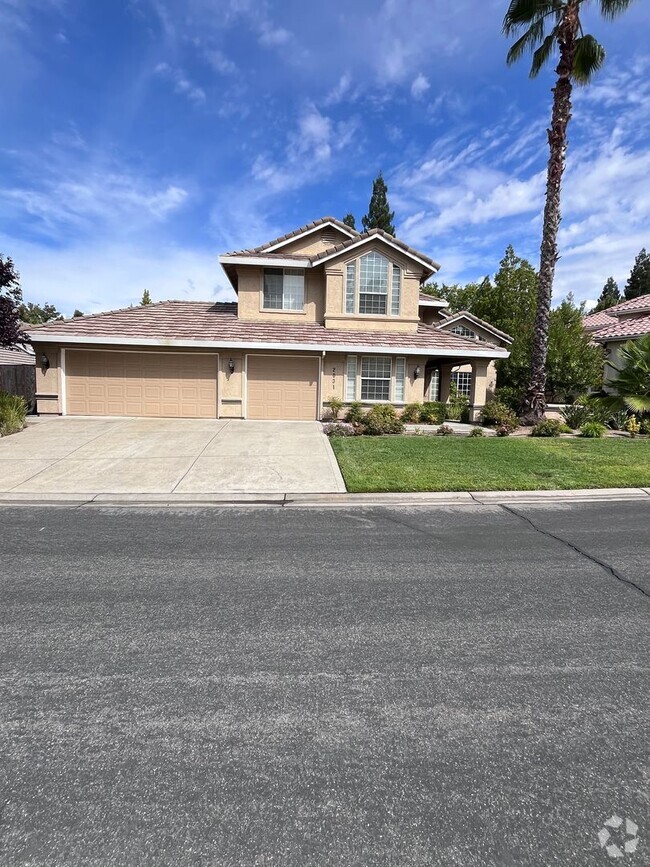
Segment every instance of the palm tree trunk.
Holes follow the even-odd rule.
[[[548,131],[549,156],[538,284],[538,293],[530,377],[528,387],[522,402],[521,421],[525,424],[535,424],[543,417],[546,406],[545,390],[546,384],[546,365],[550,311],[555,268],[558,257],[557,237],[561,219],[560,198],[562,177],[565,169],[568,125],[571,115],[572,75],[579,21],[578,9],[580,0],[574,0],[568,3],[559,30],[560,61],[556,69],[557,82],[553,90],[554,95],[551,127]]]

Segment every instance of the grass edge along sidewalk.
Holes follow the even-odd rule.
[[[330,440],[348,490],[352,493],[397,492],[573,490],[577,489],[650,487],[650,440],[506,438],[384,436],[346,438],[334,437]]]

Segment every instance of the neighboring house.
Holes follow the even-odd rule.
[[[33,351],[17,346],[7,348],[0,348],[0,391],[22,396],[26,399],[30,407],[33,405],[35,394],[35,357]]]
[[[420,294],[421,285],[440,268],[435,261],[379,229],[361,234],[334,218],[323,218],[261,246],[220,256],[220,262],[239,300],[235,303],[170,301],[49,323],[29,329],[39,363],[37,374],[38,412],[84,415],[203,417],[266,419],[318,419],[331,396],[367,404],[390,402],[397,406],[426,399],[436,378],[438,398],[447,400],[453,372],[470,372],[467,390],[474,418],[486,401],[490,363],[507,355],[508,337],[467,314],[444,318],[436,314],[446,303]]]
[[[610,382],[618,376],[614,367],[619,366],[620,360],[619,352],[622,345],[628,341],[650,334],[650,295],[645,295],[622,303],[603,311],[589,315],[584,318],[584,328],[591,335],[592,340],[602,345],[605,350],[604,387],[607,388]]]

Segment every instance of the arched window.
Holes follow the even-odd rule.
[[[345,298],[345,313],[354,313],[376,315],[390,315],[399,316],[401,307],[401,287],[402,269],[377,252],[371,251],[356,261],[348,263],[346,267]]]

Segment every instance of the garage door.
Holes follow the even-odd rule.
[[[69,415],[171,417],[182,418],[217,418],[217,355],[207,354],[144,353],[67,350],[65,363],[66,383],[66,410]]]
[[[251,419],[302,420],[314,420],[317,416],[318,379],[319,363],[317,358],[275,356],[249,356],[247,363],[247,417]]]

